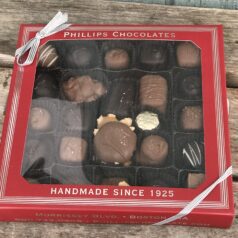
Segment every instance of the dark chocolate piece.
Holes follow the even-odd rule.
[[[145,165],[162,165],[168,155],[168,144],[166,140],[160,136],[156,135],[152,135],[143,139],[138,156],[137,155],[137,160],[140,164]]]
[[[94,54],[93,50],[91,48],[83,46],[76,46],[72,47],[67,51],[66,58],[67,63],[69,67],[75,68],[80,67],[89,67],[93,60]]]
[[[195,188],[197,187],[204,182],[205,178],[205,174],[201,173],[188,173],[187,183],[187,187],[190,188]]]
[[[40,73],[37,77],[35,81],[34,90],[34,97],[50,97],[54,98],[58,97],[59,91],[59,89],[56,81],[50,74],[46,73]]]
[[[114,48],[116,49],[112,49],[106,52],[104,60],[106,68],[111,69],[118,70],[128,68],[130,60],[129,56],[126,50],[118,48]]]
[[[73,101],[78,103],[95,101],[97,99],[106,93],[106,89],[104,85],[100,82],[94,79],[92,79],[89,75],[85,75],[83,76],[78,76],[72,77],[68,80],[63,83],[62,88],[64,95],[68,100]]]
[[[144,64],[154,66],[158,65],[161,66],[166,64],[168,56],[168,51],[167,46],[161,44],[145,43],[141,48],[140,54],[139,58],[141,63]]]
[[[188,76],[183,79],[181,85],[181,90],[186,96],[191,97],[196,97],[201,96],[202,89],[201,78],[197,76]]]
[[[120,122],[108,122],[100,128],[95,136],[94,141],[94,145],[95,151],[97,158],[104,162],[113,163],[118,163],[126,165],[129,165],[136,147],[136,134],[126,125]]]
[[[187,130],[199,130],[203,128],[203,118],[202,107],[200,106],[186,106],[182,109],[180,121],[181,123],[182,129]]]
[[[200,56],[200,49],[194,44],[190,42],[182,42],[184,43],[180,43],[177,47],[177,57],[178,65],[182,67],[196,67],[200,66],[201,61]]]
[[[203,160],[203,144],[196,141],[191,141],[193,142],[188,142],[184,147],[182,151],[184,161],[194,168],[198,168],[201,167]]]
[[[158,110],[162,113],[165,113],[167,105],[168,86],[167,83],[166,79],[159,75],[144,75],[140,80],[140,104],[143,106],[148,106],[154,108]]]
[[[130,117],[132,112],[132,108],[134,104],[135,98],[135,91],[136,93],[135,86],[135,82],[131,79],[123,79],[119,80],[114,80],[111,85],[110,92],[107,97],[103,106],[103,111],[107,114],[115,114],[115,115],[123,118],[126,117]]]
[[[51,45],[49,44],[45,44],[39,48],[39,52],[38,65],[40,65],[42,67],[47,67],[47,68],[55,66],[59,57],[57,53],[55,48]]]
[[[59,155],[61,160],[63,161],[70,162],[81,162],[85,160],[86,159],[87,149],[87,145],[88,147],[87,141],[81,138],[77,137],[72,137],[66,136],[61,139]]]

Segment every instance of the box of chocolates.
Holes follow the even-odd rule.
[[[170,224],[219,227],[230,227],[234,215],[231,175],[220,181],[230,164],[229,140],[222,30],[222,26],[176,26],[84,25],[72,25],[65,29],[42,39],[32,64],[24,66],[15,62],[8,102],[0,152],[0,208],[1,220],[98,223],[118,223],[155,224],[177,215],[192,204],[192,209],[175,219]],[[21,25],[18,46],[22,46],[31,39],[42,29],[42,25]],[[198,203],[194,201],[217,181],[219,181]]]

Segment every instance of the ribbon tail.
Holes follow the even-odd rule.
[[[183,217],[187,215],[201,203],[210,193],[215,187],[226,179],[231,175],[232,175],[232,167],[231,165],[219,179],[218,179],[206,189],[196,197],[190,202],[177,214],[162,221],[154,224],[152,225],[163,225],[174,221]]]
[[[40,32],[40,34],[42,34],[46,36],[53,34],[53,33],[50,32],[59,32],[55,30],[58,28],[57,27],[61,26],[62,25],[68,21],[68,14],[66,13],[62,13],[60,10],[52,19]],[[67,27],[61,29],[61,30],[66,28]]]

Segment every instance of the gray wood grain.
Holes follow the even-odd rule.
[[[213,8],[232,9],[238,9],[238,1],[236,0],[117,0],[115,1],[130,2],[134,2],[150,4],[172,5],[177,6],[183,6],[198,7]]]
[[[226,62],[227,70],[227,78],[228,86],[238,87],[238,26],[237,12],[233,10],[210,9],[186,7],[180,7],[156,5],[109,1],[98,0],[90,1],[84,0],[72,1],[74,0],[62,1],[50,0],[44,1],[44,5],[40,0],[16,0],[10,1],[0,0],[0,53],[5,54],[13,55],[16,47],[16,41],[18,37],[19,23],[47,23],[55,14],[58,9],[68,12],[70,22],[81,24],[104,23],[111,24],[128,23],[151,24],[223,24],[224,28]]]
[[[212,237],[217,238],[233,238],[237,237],[238,223],[238,219],[236,219],[234,225],[229,229],[221,230],[223,229],[209,228],[190,227],[174,226],[166,226],[160,227],[156,226],[134,225],[93,225],[71,224],[43,223],[0,223],[0,238],[4,238],[8,237],[15,238],[13,237],[22,238],[53,238],[60,237],[64,238],[68,237],[89,238],[156,238],[160,237],[189,238],[208,238]]]

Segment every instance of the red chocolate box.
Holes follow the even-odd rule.
[[[41,221],[58,222],[155,224],[178,213],[195,198],[222,176],[231,163],[230,158],[222,27],[218,26],[177,26],[81,25],[72,25],[65,29],[41,40],[39,50],[32,64],[23,67],[15,63],[9,96],[0,152],[0,215],[2,221]],[[228,228],[233,222],[234,210],[231,175],[221,182],[198,204],[194,203],[192,211],[184,214],[170,224],[217,227]],[[21,25],[18,47],[24,45],[42,29],[42,25]]]

